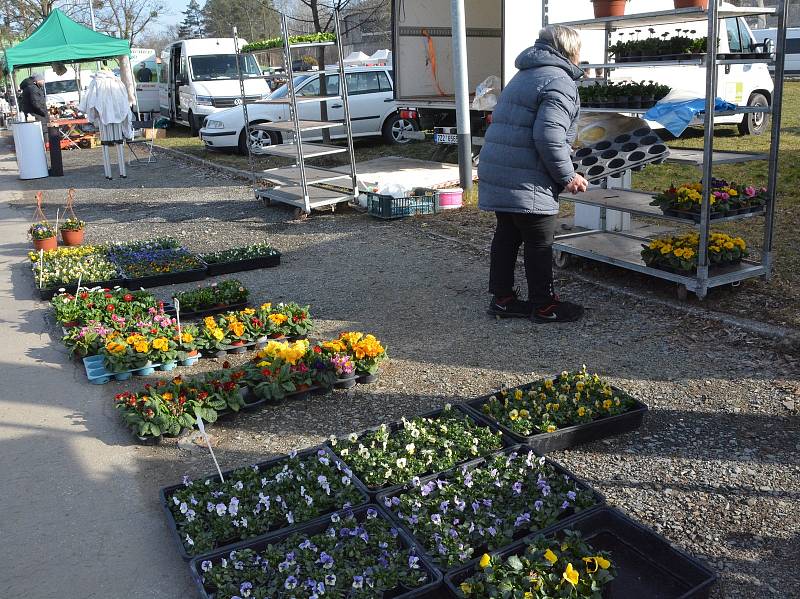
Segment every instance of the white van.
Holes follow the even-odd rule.
[[[79,88],[86,89],[86,85],[81,86],[80,82],[76,80],[76,75],[73,68],[67,66],[67,71],[62,75],[57,75],[51,68],[44,72],[46,101],[48,106],[59,105],[66,105],[71,103],[78,104],[80,97]],[[87,72],[84,72],[84,80],[88,82]]]
[[[159,101],[161,114],[174,122],[189,126],[193,134],[197,134],[207,116],[217,111],[241,104],[241,95],[238,77],[237,60],[233,38],[184,39],[167,46],[161,56],[161,70],[159,80]],[[271,93],[259,65],[252,54],[239,55],[239,65],[244,79],[246,102],[264,99]],[[240,47],[246,44],[246,40],[239,38]]]
[[[796,76],[800,75],[800,27],[795,27],[791,28],[787,28],[787,32],[785,54],[785,75]],[[771,39],[773,44],[777,45],[777,32],[776,28],[769,28],[767,29],[753,29],[752,33],[757,43],[763,43],[766,39]]]
[[[159,75],[158,61],[155,49],[132,48],[130,60],[134,78],[138,111],[145,112],[159,112],[159,97],[158,77]],[[145,68],[150,72],[148,77]]]

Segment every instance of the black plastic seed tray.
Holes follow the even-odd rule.
[[[512,439],[517,443],[525,443],[541,455],[601,439],[630,432],[639,428],[648,409],[646,405],[619,388],[611,387],[615,393],[629,397],[634,403],[634,408],[622,414],[598,419],[588,423],[584,423],[562,428],[550,433],[541,433],[530,436],[525,436],[513,431],[482,411],[482,407],[495,393],[489,394],[467,402],[464,404],[473,414],[476,418],[493,425],[500,429],[504,435]],[[539,381],[512,388],[526,391]]]
[[[556,523],[541,530],[550,530],[557,526],[568,522],[589,511],[593,511],[606,504],[605,497],[577,476],[559,464],[545,457],[545,463],[554,469],[558,475],[568,477],[574,480],[577,488],[590,491],[594,497],[595,504],[576,514],[573,510],[566,511],[566,515]],[[375,501],[386,510],[390,517],[400,526],[407,530],[409,534],[418,543],[420,554],[444,572],[452,571],[460,566],[449,568],[443,565],[438,564],[436,558],[426,551],[424,540],[416,539],[404,521],[396,516],[394,512],[384,504],[386,500],[404,494],[409,488],[409,484],[407,484],[378,494]],[[484,464],[490,459],[498,454],[525,453],[532,450],[528,445],[515,445],[479,458],[459,465],[446,471],[420,478],[420,486],[432,480],[446,480],[463,469],[471,470]],[[475,548],[474,555],[481,555],[489,549],[484,545]],[[515,536],[515,540],[535,534],[528,531]],[[491,489],[487,489],[486,498],[492,498]]]
[[[37,292],[42,300],[50,300],[54,296],[60,293],[65,292],[75,294],[77,290],[77,280],[76,282],[67,284],[60,284],[54,287],[44,288],[36,287]],[[123,278],[117,278],[104,281],[86,282],[81,282],[81,289],[85,290],[89,290],[96,287],[111,289],[118,287],[127,287],[130,281]]]
[[[609,551],[611,561],[617,569],[617,575],[603,594],[604,599],[706,599],[718,576],[696,558],[673,546],[664,538],[614,508],[603,507],[598,509],[581,513],[570,521],[561,523],[545,532],[545,536],[561,536],[564,530],[577,530],[595,551]],[[460,584],[476,572],[477,559],[445,576],[445,584],[452,597],[459,597],[457,590]],[[524,539],[494,554],[505,558],[525,552],[526,543]]]
[[[208,276],[213,276],[233,273],[243,271],[274,267],[280,266],[281,254],[277,253],[273,255],[226,262],[207,263],[207,272]]]
[[[377,599],[400,599],[441,598],[445,593],[442,588],[442,574],[426,559],[417,551],[413,553],[420,558],[418,562],[419,569],[427,575],[427,583],[413,589],[402,586],[373,595]],[[237,545],[233,550],[237,551],[248,549],[258,552],[264,551],[268,546],[277,544],[296,534],[300,534],[308,537],[326,532],[331,525],[330,515],[324,518],[290,529],[284,530]],[[205,556],[192,559],[189,566],[191,576],[195,583],[202,599],[224,599],[214,593],[214,589],[208,587],[203,583],[202,570],[202,561],[212,561],[212,568],[223,559],[230,560],[231,548],[227,550],[219,550]],[[365,505],[349,511],[361,522],[366,518],[368,509],[374,509],[377,513],[377,517],[389,523],[393,522],[382,508],[376,505]],[[414,542],[403,529],[397,529],[398,538],[405,549],[416,549]],[[349,597],[350,593],[334,592],[334,596]],[[349,510],[341,510],[340,516],[347,515]]]
[[[485,426],[489,428],[494,432],[503,432],[497,425],[482,418],[477,418],[473,411],[468,409],[462,404],[453,404],[452,409],[465,415],[475,422],[480,426]],[[387,493],[402,488],[404,483],[393,485],[383,485],[379,487],[372,487],[362,482],[367,489],[372,499],[379,493]],[[436,419],[442,414],[443,409],[438,409],[419,415],[420,418]],[[506,435],[502,433],[501,442],[503,447],[507,447],[517,444],[513,440]],[[402,422],[397,421],[388,424],[390,433],[394,433],[403,427]],[[356,434],[359,439],[365,435],[376,431],[381,427],[378,425],[364,430]],[[346,459],[338,455],[336,447],[332,447],[333,452],[353,471],[354,477],[358,478],[358,474],[350,465]],[[435,474],[434,472],[420,473],[420,477]],[[471,460],[463,460],[460,464],[466,463]],[[330,446],[330,440],[326,444]],[[454,467],[458,465],[454,463]]]
[[[621,177],[626,170],[641,170],[646,164],[663,162],[669,156],[669,150],[656,133],[648,127],[642,127],[632,132],[619,135],[612,140],[606,140],[574,150],[572,154],[573,166],[576,172],[592,183],[611,177]]]
[[[211,554],[210,551],[192,556],[187,553],[170,507],[170,498],[174,492],[184,488],[184,484],[176,484],[165,487],[160,490],[160,500],[171,534],[177,545],[179,554],[184,560],[188,561],[195,557],[200,557]],[[306,449],[297,453],[298,457],[302,458],[314,455],[321,450],[325,451],[334,462],[342,463],[343,467],[347,467],[342,460],[333,454],[327,446],[322,445]],[[246,543],[251,540],[232,539],[228,542],[220,545],[211,551],[228,552],[232,547]],[[281,462],[287,460],[288,456],[283,455],[255,464],[261,470],[272,467]],[[292,531],[305,523],[297,523],[289,526],[262,532],[261,536],[253,535],[253,539],[261,538],[265,535],[275,534],[286,531]],[[363,503],[358,505],[365,505],[369,501],[366,489],[356,477],[351,477],[353,484],[363,497]],[[197,480],[219,482],[219,474],[198,477]],[[332,510],[326,513],[322,514],[308,522],[313,522],[324,518],[337,510]],[[246,465],[222,472],[227,481],[230,474]]]
[[[183,320],[196,319],[231,311],[239,311],[248,307],[248,301],[199,310],[181,310],[181,319]],[[167,314],[174,317],[176,314],[175,305],[170,303],[168,309],[166,301],[164,308]]]

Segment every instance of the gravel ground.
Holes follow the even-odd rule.
[[[24,183],[29,193],[11,203],[31,211],[33,192],[44,186],[49,216],[63,201],[65,187],[76,186],[76,211],[88,223],[87,242],[174,234],[196,252],[267,239],[284,254],[281,267],[235,275],[251,289],[254,302],[290,300],[311,304],[321,337],[349,328],[375,333],[387,345],[391,358],[377,384],[238,416],[213,426],[217,454],[223,467],[240,465],[341,434],[489,392],[503,383],[516,384],[585,364],[647,403],[651,410],[639,432],[552,455],[597,488],[609,501],[708,563],[721,576],[712,597],[800,597],[796,560],[800,552],[800,417],[800,380],[797,356],[781,352],[778,341],[580,281],[568,272],[558,273],[560,293],[589,307],[582,322],[566,325],[535,325],[525,321],[496,321],[485,316],[487,256],[435,233],[442,223],[432,220],[383,223],[346,209],[293,223],[284,209],[261,207],[239,180],[161,155],[156,165],[131,167],[128,181],[104,181],[98,150],[65,153],[66,178]],[[178,449],[175,439],[160,446],[135,448],[145,464],[140,488],[157,502],[156,488],[177,481],[184,471],[196,476],[213,469],[204,451]],[[116,418],[110,398],[130,385],[109,383],[107,418]],[[193,284],[154,290],[162,297]],[[193,370],[214,368],[214,361],[202,361]],[[477,228],[465,236],[483,240]]]

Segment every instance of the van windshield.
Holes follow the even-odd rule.
[[[238,79],[238,74],[235,54],[222,54],[218,55],[192,56],[190,58],[193,80],[200,81]],[[244,78],[262,77],[260,69],[253,55],[239,55],[239,64]]]
[[[78,90],[77,82],[73,79],[69,80],[45,82],[45,91],[47,95],[55,94],[73,92],[77,92]]]

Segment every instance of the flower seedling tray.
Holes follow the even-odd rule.
[[[764,212],[764,206],[754,206],[731,210],[727,212],[713,212],[709,215],[711,220],[715,220],[732,216],[753,213]],[[665,215],[682,218],[695,223],[700,223],[700,213],[672,208],[662,210]]]
[[[281,253],[273,255],[226,262],[212,263],[207,263],[207,272],[208,276],[214,276],[256,269],[276,267],[280,265]]]
[[[480,426],[487,426],[494,432],[502,432],[501,428],[494,423],[482,418],[476,418],[475,414],[461,404],[453,404],[453,409],[466,415]],[[405,487],[405,483],[393,485],[384,485],[380,487],[371,487],[362,482],[373,500],[380,493],[389,493]],[[445,409],[441,408],[419,415],[420,418],[437,419]],[[380,427],[380,425],[361,430],[356,436],[360,439],[365,435],[377,431]],[[516,442],[503,433],[501,437],[502,447],[508,447],[514,445]],[[391,434],[403,428],[402,422],[396,421],[388,425]],[[331,449],[337,456],[341,460],[353,471],[353,476],[358,478],[358,475],[348,463],[346,459],[342,458],[336,452],[336,448]],[[468,460],[463,460],[452,467],[455,467],[475,459],[471,458]],[[420,475],[420,477],[434,475],[434,472],[428,472]],[[330,444],[329,440],[326,444]]]
[[[125,285],[131,288],[147,288],[170,285],[198,281],[206,277],[206,268],[204,268],[166,273],[135,278],[126,278]]]
[[[641,170],[646,164],[663,162],[669,155],[669,150],[656,133],[648,127],[642,127],[630,133],[622,134],[611,140],[605,140],[579,149],[572,152],[573,166],[576,172],[592,183],[610,177],[620,177],[626,170]]]
[[[551,433],[541,433],[529,436],[525,436],[513,431],[496,420],[491,416],[482,412],[482,407],[493,394],[489,394],[465,403],[466,408],[472,412],[475,418],[494,425],[515,442],[526,444],[539,454],[544,454],[636,430],[640,427],[648,407],[619,388],[611,387],[615,392],[630,397],[634,402],[634,408],[622,414],[610,416],[589,422],[561,428]],[[534,382],[516,387],[525,391],[538,382]]]
[[[569,521],[562,522],[544,532],[546,536],[560,536],[564,530],[572,530],[580,532],[583,538],[595,551],[608,551],[611,555],[610,559],[617,569],[617,576],[608,586],[602,597],[609,599],[701,599],[709,597],[710,590],[717,578],[716,574],[698,560],[672,545],[666,539],[615,509],[605,506],[598,509],[581,513]],[[445,584],[452,597],[457,597],[457,589],[462,582],[474,574],[479,559],[475,559],[458,569],[446,574]],[[504,558],[522,553],[526,550],[524,539],[496,553]]]
[[[222,559],[230,559],[230,551],[248,549],[255,551],[262,551],[270,545],[279,543],[295,533],[309,536],[324,533],[330,525],[330,514],[318,520],[257,538],[225,550],[220,549],[201,557],[193,558],[189,564],[191,576],[195,583],[202,599],[224,599],[203,585],[201,563],[207,560],[217,563]],[[380,595],[376,595],[376,599],[408,599],[426,597],[441,597],[442,575],[433,565],[416,551],[420,558],[418,563],[421,569],[427,574],[429,582],[422,586],[412,589],[402,586]],[[365,520],[368,508],[377,511],[377,517],[388,522],[393,522],[379,506],[369,504],[350,510],[360,523]],[[413,539],[402,529],[398,529],[398,537],[405,549],[416,548]],[[348,510],[342,510],[339,514],[347,514]]]
[[[574,480],[578,488],[590,491],[594,497],[596,505],[581,511],[576,514],[573,512],[563,518],[558,522],[541,530],[551,530],[557,526],[564,526],[578,517],[598,509],[606,504],[605,497],[573,473],[549,458],[545,458],[545,463],[552,467],[559,476],[566,476]],[[522,444],[510,446],[481,458],[472,460],[445,471],[420,478],[420,486],[430,481],[439,479],[444,480],[463,469],[472,470],[499,454],[507,455],[515,452],[521,454],[530,450],[529,446]],[[413,533],[407,529],[404,521],[396,517],[392,510],[384,507],[384,500],[404,494],[409,488],[408,483],[380,493],[375,497],[375,502],[386,510],[392,520],[406,531],[414,539]],[[436,566],[435,561],[421,543],[418,544],[420,555],[423,556]],[[519,535],[518,539],[541,533],[528,531]],[[487,551],[487,546],[476,548],[475,554],[480,555]],[[452,568],[441,570],[449,573],[462,566],[457,566]],[[486,491],[487,498],[491,498],[491,488]]]
[[[248,301],[242,301],[234,304],[219,306],[201,310],[191,311],[182,309],[180,315],[182,320],[186,320],[203,318],[207,316],[214,315],[230,311],[239,311],[248,307]],[[174,305],[170,304],[168,309],[165,302],[165,312],[169,315],[174,317],[176,313]]]
[[[176,484],[161,488],[160,493],[161,506],[165,514],[170,532],[177,546],[180,556],[186,561],[203,558],[207,559],[214,555],[223,555],[235,547],[240,548],[262,540],[267,537],[292,533],[302,526],[328,519],[333,510],[320,515],[307,522],[299,523],[270,531],[243,541],[238,540],[219,546],[211,551],[191,556],[186,551],[179,533],[177,525],[169,505],[170,498],[174,492],[184,488],[184,484]],[[329,447],[322,445],[309,448],[298,452],[297,456],[303,458],[309,456],[316,455],[319,450],[323,450],[330,456],[331,460],[337,460],[345,466],[344,462],[332,453]],[[281,455],[253,465],[263,470],[274,466],[288,459],[288,455]],[[369,501],[367,491],[359,479],[353,476],[351,482],[363,497],[363,502],[351,508],[366,505]],[[200,477],[196,480],[219,482],[219,475],[215,474]],[[226,480],[236,470],[242,468],[240,467],[221,472]]]
[[[67,293],[75,294],[77,290],[77,282],[68,284],[60,284],[54,287],[45,288],[35,287],[38,292],[41,300],[50,300],[55,295],[62,292],[62,288]],[[129,280],[122,278],[118,278],[103,281],[89,282],[81,282],[81,289],[90,289],[97,287],[112,289],[115,287],[125,287],[131,284]]]
[[[120,372],[111,372],[104,366],[104,355],[93,355],[82,358],[87,377],[90,383],[95,384],[105,384],[112,380],[120,381],[129,379],[132,375],[139,376],[145,376],[151,374],[156,370],[172,370],[175,366],[175,362],[163,364],[156,364],[152,363],[148,366]]]

